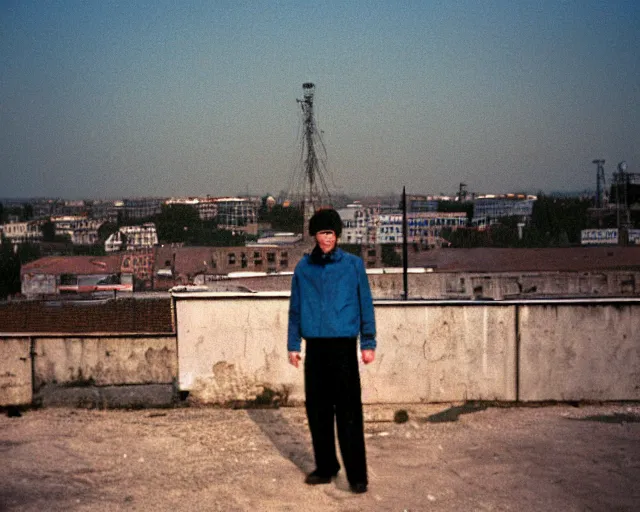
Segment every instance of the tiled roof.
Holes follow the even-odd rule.
[[[121,255],[109,255],[107,256],[51,256],[42,258],[22,265],[21,270],[21,275],[30,273],[58,275],[65,274],[87,275],[120,273]]]
[[[174,333],[171,302],[171,298],[147,298],[143,299],[127,298],[102,300],[64,300],[0,302],[0,333],[81,333],[85,334],[96,333],[145,333],[149,334]]]

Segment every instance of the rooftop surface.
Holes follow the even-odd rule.
[[[182,511],[442,511],[639,510],[640,504],[640,404],[489,408],[482,404],[443,405],[365,406],[365,415],[370,484],[368,494],[349,494],[343,472],[329,485],[311,487],[303,484],[304,473],[314,469],[304,408],[258,409],[182,408],[127,411],[50,408],[23,412],[21,417],[0,416],[0,447],[4,461],[0,468],[0,503],[5,511],[87,511],[91,510]],[[399,408],[408,411],[409,422],[395,424],[392,420]]]
[[[562,271],[589,272],[607,270],[638,270],[640,266],[640,247],[603,246],[603,247],[533,248],[512,249],[508,248],[445,249],[428,251],[413,254],[409,252],[409,260],[412,266],[432,267],[435,271],[460,272],[527,272],[544,271],[551,272]]]

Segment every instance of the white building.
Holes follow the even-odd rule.
[[[440,245],[442,230],[447,228],[454,230],[466,226],[467,222],[466,212],[416,212],[407,214],[407,225],[408,243],[417,243],[424,247],[436,247]],[[378,244],[394,244],[403,243],[403,221],[402,214],[385,214],[379,215],[376,227],[376,238]]]
[[[343,223],[343,229],[341,237],[341,242],[347,244],[366,244],[375,243],[375,225],[377,218],[377,209],[366,207],[358,203],[350,204],[345,208],[337,210]]]
[[[477,226],[482,226],[504,217],[520,217],[522,221],[527,221],[531,219],[534,204],[537,199],[535,195],[515,194],[511,194],[495,195],[491,194],[489,195],[477,196],[473,201],[474,209],[472,225]]]
[[[375,208],[368,208],[358,204],[354,204],[338,211],[343,223],[341,242],[348,244],[397,244],[403,242],[402,214],[398,212],[392,213],[381,213]],[[440,245],[442,229],[449,228],[453,230],[467,226],[467,216],[465,212],[409,212],[407,216],[408,243],[418,243],[424,247],[435,247]]]
[[[235,232],[243,232],[249,234],[257,234],[257,226],[258,212],[261,202],[260,198],[256,199],[232,197],[224,197],[222,198],[216,198],[218,226],[222,229],[229,230]]]
[[[51,221],[55,227],[55,234],[58,236],[67,236],[74,245],[92,245],[98,242],[99,238],[98,234],[98,230],[105,221],[96,219],[90,219],[85,216],[69,215],[64,215],[60,216],[52,216]]]
[[[136,250],[146,248],[151,248],[158,244],[158,240],[156,228],[154,223],[146,223],[140,226],[123,226],[116,232],[109,236],[105,243],[105,252],[116,252],[122,250]]]
[[[5,238],[14,246],[26,243],[34,243],[42,240],[43,235],[41,229],[42,225],[42,221],[25,221],[23,222],[11,222],[0,226],[0,231]]]

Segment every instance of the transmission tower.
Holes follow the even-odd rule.
[[[597,165],[597,170],[596,197],[596,208],[603,208],[605,204],[604,198],[606,193],[606,186],[604,170],[605,159],[595,159],[591,162]]]
[[[330,203],[331,196],[327,183],[328,173],[326,161],[326,149],[322,140],[321,133],[317,127],[313,106],[315,89],[315,84],[308,82],[302,83],[303,91],[303,100],[298,99],[302,112],[302,130],[299,143],[301,148],[300,159],[295,171],[289,193],[292,197],[302,208],[304,219],[303,237],[307,235],[309,220],[318,208]]]

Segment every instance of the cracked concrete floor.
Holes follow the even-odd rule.
[[[54,408],[26,411],[19,417],[0,416],[0,510],[11,511],[280,511],[437,511],[640,510],[640,404],[528,407],[494,407],[441,404],[437,405],[365,406],[365,413],[370,482],[369,492],[363,495],[350,494],[342,471],[331,485],[312,487],[303,484],[304,473],[314,468],[303,407],[260,409],[185,408],[125,411]],[[409,421],[399,424],[392,422],[395,411],[406,409]]]

